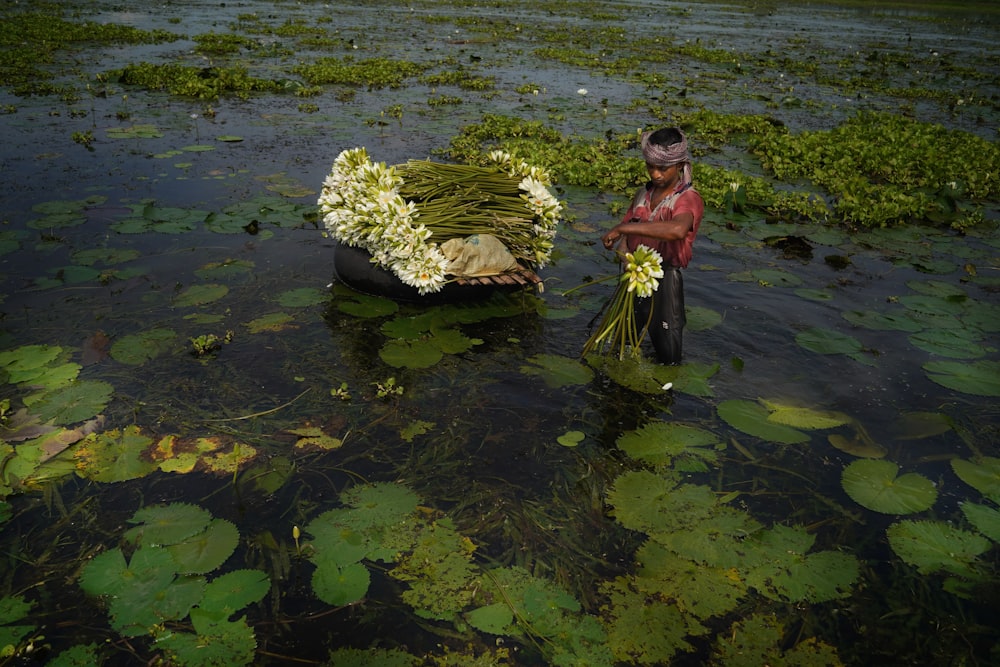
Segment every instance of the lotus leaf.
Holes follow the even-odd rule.
[[[747,593],[745,581],[735,568],[707,567],[680,556],[655,541],[649,540],[637,551],[636,558],[641,564],[632,583],[639,592],[667,600],[676,599],[682,608],[700,620],[706,620],[714,616],[721,616],[735,609]]]
[[[715,450],[723,446],[716,435],[700,428],[678,423],[654,422],[634,431],[628,432],[619,437],[616,445],[632,458],[654,465],[668,465],[677,457],[689,457],[711,463],[717,462],[717,454]]]
[[[965,363],[949,361],[934,361],[924,364],[923,368],[931,380],[943,386],[960,392],[983,396],[1000,396],[1000,362],[994,361],[981,360],[973,363]]]
[[[335,606],[347,605],[358,601],[366,595],[370,584],[370,575],[366,567],[359,563],[353,563],[340,568],[330,564],[319,567],[314,571],[311,582],[314,593],[322,601]]]
[[[796,444],[808,442],[810,437],[806,434],[793,428],[772,422],[769,418],[771,413],[764,407],[758,403],[740,399],[730,399],[720,403],[717,408],[719,416],[731,426],[745,433],[765,440],[785,444]]]
[[[807,638],[786,651],[781,648],[785,643],[785,629],[773,614],[756,614],[733,624],[731,631],[720,633],[715,643],[711,663],[712,667],[757,667],[761,665],[782,665],[786,667],[843,667],[835,648],[813,638]]]
[[[768,421],[795,428],[808,429],[828,429],[852,423],[853,419],[842,412],[822,410],[789,404],[782,401],[766,399],[759,400],[771,413],[768,417]]]
[[[139,546],[149,547],[176,544],[204,531],[212,519],[211,514],[206,510],[198,506],[185,503],[172,503],[168,505],[155,505],[141,509],[134,514],[128,523],[137,525],[126,532],[125,539]]]
[[[270,591],[270,580],[266,572],[252,569],[243,569],[229,572],[218,577],[209,582],[205,590],[204,595],[199,604],[199,608],[210,613],[220,613],[226,618],[237,611],[260,601]]]
[[[286,291],[278,295],[278,303],[283,307],[306,307],[324,303],[330,297],[327,293],[318,289],[306,287]]]
[[[846,493],[857,503],[871,510],[888,514],[908,514],[923,511],[930,508],[937,500],[937,491],[932,481],[917,473],[908,473],[897,477],[899,467],[891,461],[871,459],[861,459],[851,462],[842,473],[842,485]]]
[[[558,388],[567,386],[588,384],[593,378],[593,372],[588,368],[575,359],[558,355],[548,354],[539,354],[527,359],[530,365],[521,365],[520,372],[529,375],[539,375],[550,388]]]
[[[108,483],[124,481],[143,477],[156,469],[156,465],[143,455],[152,443],[152,439],[142,434],[137,426],[131,425],[120,431],[116,429],[97,434],[90,435],[79,444],[74,452],[74,457],[78,460],[81,474],[96,481]]]
[[[111,346],[111,355],[115,360],[128,365],[140,365],[169,351],[175,344],[176,334],[173,330],[164,328],[156,328],[139,334],[126,335],[116,340]]]
[[[909,335],[909,341],[916,347],[929,353],[954,359],[970,359],[982,357],[992,349],[981,344],[981,336],[974,332],[961,329],[948,330],[929,330]]]
[[[1000,503],[1000,458],[990,457],[980,457],[972,460],[952,459],[951,464],[953,470],[960,479],[996,503]]]
[[[893,550],[904,562],[915,567],[922,574],[946,571],[956,575],[970,577],[976,575],[975,566],[977,557],[991,548],[991,542],[980,535],[961,529],[941,521],[922,521],[904,520],[894,524],[887,529],[889,543]]]
[[[968,502],[962,502],[961,507],[962,511],[968,521],[982,534],[995,542],[1000,543],[1000,511],[994,508]]]
[[[647,592],[638,590],[629,580],[620,577],[602,586],[602,590],[609,602],[604,614],[608,645],[615,660],[620,663],[666,665],[671,663],[675,655],[680,652],[693,652],[696,648],[686,640],[688,636],[699,636],[708,634],[709,630],[698,622],[693,616],[684,614],[676,604],[651,599]]]
[[[180,293],[174,300],[175,307],[184,307],[201,306],[220,299],[228,294],[229,289],[226,285],[220,284],[203,284],[192,286]]]
[[[239,543],[239,533],[234,524],[223,519],[214,518],[204,530],[181,541],[167,546],[166,550],[174,557],[176,571],[191,574],[202,574],[210,572],[221,566],[233,553]]]

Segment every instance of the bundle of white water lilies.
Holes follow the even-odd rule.
[[[326,232],[338,242],[367,251],[374,262],[423,294],[440,291],[454,276],[450,271],[451,261],[441,247],[451,240],[484,236],[495,237],[517,262],[538,270],[550,261],[556,230],[563,207],[550,190],[551,180],[547,171],[502,151],[491,151],[482,165],[459,165],[417,160],[394,166],[373,162],[364,147],[341,151],[324,182],[318,202]]]

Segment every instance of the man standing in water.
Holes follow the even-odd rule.
[[[693,186],[691,160],[685,135],[679,128],[665,128],[642,134],[640,145],[650,180],[636,193],[621,222],[602,237],[604,247],[611,250],[622,238],[629,253],[642,244],[657,251],[663,259],[664,275],[656,292],[649,298],[636,299],[636,319],[641,322],[647,321],[652,307],[652,317],[649,334],[659,361],[668,364],[679,364],[682,356],[682,332],[686,322],[681,269],[687,267],[692,257],[694,243],[704,212],[704,202]]]

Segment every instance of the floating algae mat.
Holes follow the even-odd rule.
[[[998,216],[1000,201],[998,12],[992,3],[878,5],[573,4],[358,3],[333,10],[324,3],[173,3],[134,9],[74,1],[3,6],[0,179],[0,545],[9,556],[0,594],[0,654],[10,661],[57,665],[751,665],[988,664],[1000,650],[996,595],[1000,530]],[[338,280],[318,200],[335,157],[356,146],[380,164],[486,165],[492,152],[544,169],[563,216],[539,274],[543,285],[458,303],[423,305],[357,292]],[[619,274],[614,258],[597,243],[645,177],[635,130],[682,125],[692,142],[695,182],[708,207],[685,282],[688,320],[683,364],[656,365],[648,347],[582,353]]]

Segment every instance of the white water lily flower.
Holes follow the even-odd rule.
[[[625,254],[625,267],[622,279],[628,281],[627,291],[634,291],[638,297],[649,297],[659,287],[659,279],[663,277],[662,258],[658,252],[644,245],[639,245],[634,252]]]
[[[585,88],[581,88],[576,92],[580,95],[583,96],[587,95],[589,91]]]

